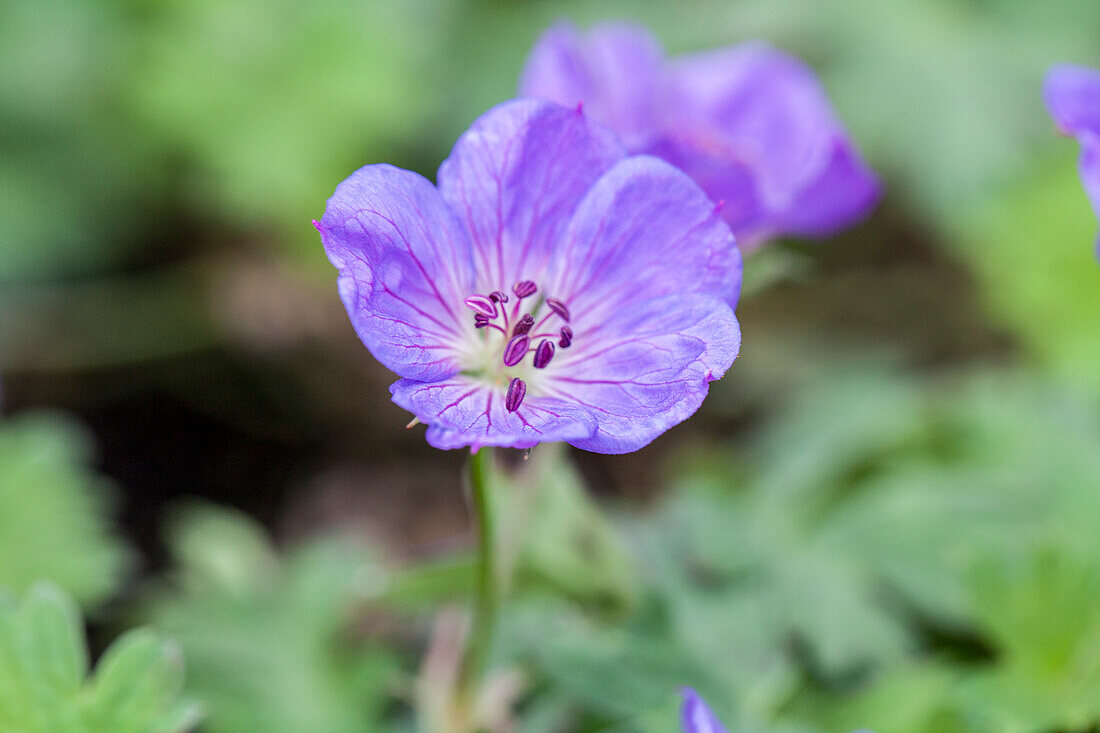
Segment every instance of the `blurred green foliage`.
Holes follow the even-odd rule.
[[[170,550],[177,563],[167,578],[148,589],[143,616],[180,642],[189,666],[188,693],[205,703],[209,712],[207,729],[215,733],[265,730],[293,732],[377,730],[384,700],[400,670],[395,652],[369,640],[357,639],[352,624],[357,601],[384,582],[381,568],[354,545],[326,540],[296,550],[284,558],[276,555],[263,530],[242,514],[196,505],[178,513],[168,530]]]
[[[72,599],[53,584],[35,584],[20,603],[0,595],[0,728],[15,733],[182,733],[191,729],[202,715],[194,702],[178,699],[183,676],[182,660],[176,647],[146,629],[132,630],[115,641],[99,660],[93,676],[88,681],[88,655],[80,613]]]
[[[861,367],[844,370],[790,396],[783,409],[741,449],[702,444],[678,460],[671,489],[650,511],[599,512],[563,451],[547,448],[497,486],[509,592],[490,669],[519,683],[502,703],[519,731],[606,731],[656,733],[675,727],[677,686],[688,684],[703,692],[735,731],[830,731],[865,727],[882,732],[1086,731],[1100,722],[1100,541],[1093,530],[1100,522],[1100,405],[1093,394],[1017,371],[959,373],[924,377]],[[278,551],[251,518],[233,511],[191,504],[174,513],[166,534],[173,565],[143,588],[130,615],[177,640],[188,659],[187,694],[205,705],[204,730],[372,730],[406,733],[414,729],[417,681],[435,610],[467,597],[473,576],[464,557],[402,568],[358,544],[324,536]],[[115,544],[101,531],[81,553]],[[4,424],[5,439],[29,429],[19,420]],[[55,442],[80,442],[79,433],[50,432]],[[67,565],[37,572],[64,581]],[[27,618],[67,618],[66,613],[34,611]],[[31,599],[54,599],[57,593],[36,590]],[[0,525],[0,540],[14,536],[12,526]],[[77,471],[66,479],[79,487],[85,479]]]
[[[1097,222],[1087,202],[1075,165],[1076,145],[1067,143],[1064,155],[1021,178],[1002,195],[974,211],[959,239],[960,253],[972,264],[992,313],[1017,335],[1037,360],[1053,372],[1100,390],[1100,340],[1097,336],[1096,314],[1100,312],[1100,272],[1094,252],[1083,246],[1095,237]]]
[[[110,531],[109,513],[115,490],[91,468],[93,450],[91,437],[71,420],[56,414],[39,413],[0,421],[0,584],[22,594],[37,580],[48,579],[62,587],[82,605],[96,606],[116,590],[132,558],[128,546]]]

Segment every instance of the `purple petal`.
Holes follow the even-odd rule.
[[[741,261],[731,233],[711,201],[685,174],[663,161],[650,156],[634,156],[621,161],[595,185],[578,209],[562,242],[548,279],[548,289],[568,304],[577,340],[585,337],[581,323],[598,323],[606,313],[631,307],[640,302],[672,294],[706,293],[735,305],[740,289]]]
[[[426,436],[430,444],[441,449],[494,446],[529,448],[539,443],[578,439],[593,432],[596,424],[588,412],[571,403],[552,397],[535,394],[531,384],[527,386],[525,399],[515,412],[508,411],[506,404],[507,386],[492,386],[457,377],[443,382],[426,383],[403,379],[390,386],[393,401],[429,425]]]
[[[681,719],[684,733],[728,733],[727,729],[720,723],[713,712],[702,698],[692,688],[682,688],[681,693],[683,700],[681,711]]]
[[[531,51],[520,84],[520,95],[549,100],[571,107],[581,103],[594,118],[614,128],[623,138],[629,148],[636,150],[644,146],[654,131],[654,90],[663,54],[658,42],[643,27],[618,24],[597,25],[582,35],[571,24],[559,24],[546,32]]]
[[[762,44],[750,44],[688,56],[670,63],[660,94],[666,139],[654,149],[691,174],[715,200],[725,200],[724,214],[744,247],[765,236],[788,233],[824,236],[856,221],[867,213],[878,197],[878,180],[861,160],[814,73],[799,60]]]
[[[358,170],[337,187],[318,226],[329,259],[339,271],[339,291],[357,333],[372,354],[385,366],[404,378],[424,380],[447,378],[460,370],[455,351],[463,333],[472,327],[462,300],[475,289],[472,250],[468,235],[434,187],[422,176],[387,165],[371,165]]]
[[[1079,161],[1080,174],[1084,187],[1096,214],[1100,218],[1100,71],[1083,67],[1057,66],[1048,73],[1044,87],[1044,94],[1047,106],[1059,129],[1076,137],[1081,145],[1081,155]],[[1097,240],[1097,252],[1100,257],[1100,239]]]
[[[576,206],[590,186],[624,154],[614,133],[579,112],[546,102],[523,100],[503,103],[480,117],[456,144],[449,158],[441,166],[438,177],[440,193],[468,228],[473,244],[481,291],[491,291],[502,284],[516,282],[542,270]]]
[[[736,358],[740,344],[739,326],[730,306],[712,295],[671,295],[641,302],[618,311],[596,326],[577,324],[572,349],[560,351],[547,371],[544,393],[587,409],[598,425],[593,435],[567,441],[580,449],[603,453],[623,453],[637,450],[697,411],[707,393],[710,381],[720,378]]]
[[[1085,67],[1061,65],[1053,67],[1048,73],[1044,85],[1044,97],[1048,108],[1057,125],[1064,133],[1075,135],[1085,132],[1100,136],[1100,70]]]

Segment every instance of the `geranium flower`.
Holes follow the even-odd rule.
[[[880,189],[876,176],[868,169],[839,121],[814,73],[798,59],[758,42],[693,54],[666,62],[658,42],[644,28],[611,24],[598,26],[583,35],[570,25],[559,25],[547,31],[532,50],[520,83],[520,95],[551,100],[570,106],[582,101],[591,115],[617,129],[631,152],[657,154],[687,172],[713,199],[725,201],[723,213],[743,250],[770,238],[787,235],[817,237],[831,234],[862,219],[878,201]]]
[[[693,688],[681,688],[681,695],[683,699],[681,710],[681,718],[683,733],[728,733],[727,729],[722,725],[708,705],[697,693]]]
[[[318,226],[328,256],[339,271],[339,291],[358,334],[375,358],[402,378],[391,386],[392,400],[428,425],[427,440],[438,448],[494,446],[530,447],[540,442],[563,441],[586,450],[612,454],[636,450],[693,413],[704,400],[709,382],[722,376],[739,353],[739,328],[733,310],[740,289],[741,257],[716,206],[683,172],[652,156],[627,156],[614,133],[579,110],[527,99],[505,103],[487,112],[461,137],[438,173],[438,188],[419,175],[387,165],[366,165],[338,186]]]
[[[1095,212],[1100,216],[1100,70],[1073,66],[1058,66],[1051,69],[1046,78],[1044,89],[1045,100],[1050,113],[1059,129],[1065,134],[1075,136],[1081,147],[1079,166],[1081,179]],[[1100,238],[1098,238],[1097,251],[1100,256]]]

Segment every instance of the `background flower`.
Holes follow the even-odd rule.
[[[1079,165],[1081,178],[1094,210],[1100,215],[1100,71],[1084,67],[1072,66],[1056,66],[1050,70],[1045,81],[1044,94],[1047,106],[1059,129],[1064,133],[1076,137],[1082,147]],[[1100,255],[1100,238],[1096,244]]]
[[[551,28],[533,48],[520,84],[521,94],[571,104],[583,101],[595,116],[619,130],[631,151],[656,153],[689,173],[715,201],[724,201],[724,215],[743,249],[775,236],[826,236],[861,219],[879,199],[879,181],[861,159],[813,72],[798,59],[759,42],[688,55],[665,62],[657,41],[643,28],[607,23],[582,34],[568,24]]]
[[[740,257],[729,230],[703,192],[681,172],[653,156],[625,157],[614,133],[577,111],[546,102],[523,101],[501,104],[478,119],[439,169],[439,190],[419,175],[381,164],[363,167],[338,187],[319,226],[329,258],[340,271],[339,290],[359,336],[378,359],[402,378],[390,388],[395,402],[429,425],[428,441],[440,448],[491,445],[525,447],[558,440],[601,453],[634,451],[693,413],[738,353],[740,337],[733,309],[740,288]]]
[[[680,691],[683,698],[681,713],[683,733],[727,733],[727,729],[722,725],[705,701],[692,688],[684,688]]]

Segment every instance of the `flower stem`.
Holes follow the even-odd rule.
[[[458,676],[457,691],[460,705],[472,707],[474,703],[474,695],[491,647],[498,601],[496,544],[493,520],[493,509],[489,483],[492,457],[490,449],[483,448],[471,454],[469,466],[469,478],[472,502],[477,524],[477,575],[474,602],[474,614]]]

